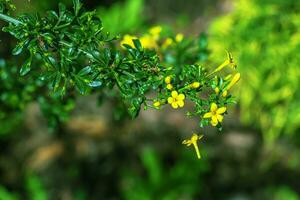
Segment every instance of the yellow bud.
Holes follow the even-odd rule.
[[[226,97],[228,95],[228,91],[226,89],[222,94],[223,97]]]
[[[219,87],[216,87],[215,89],[215,93],[218,94],[219,94],[220,90]]]
[[[167,38],[162,45],[162,49],[163,47],[164,49],[168,47],[173,44],[173,40],[171,38]]]
[[[153,104],[153,106],[158,107],[160,107],[161,103],[159,101],[155,101]]]
[[[228,75],[224,78],[225,81],[230,79],[232,76],[232,74]]]
[[[171,76],[167,76],[165,79],[165,83],[168,84],[172,83],[171,82]]]
[[[184,36],[184,35],[180,33],[181,34],[177,34],[175,38],[176,42],[179,43],[183,40]]]
[[[167,84],[166,88],[169,90],[173,89],[173,88],[172,84]]]
[[[193,82],[190,86],[195,89],[196,89],[200,87],[200,83],[198,82]]]
[[[160,26],[157,26],[153,27],[149,30],[150,34],[155,35],[159,35],[161,33],[162,29],[162,27]]]
[[[228,91],[231,87],[232,89],[232,85],[233,87],[240,79],[240,73],[236,73],[238,74],[235,74],[228,86],[226,88]]]

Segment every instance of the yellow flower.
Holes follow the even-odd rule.
[[[173,40],[171,38],[167,38],[162,45],[162,48],[165,49],[173,44]]]
[[[196,152],[198,160],[199,159],[201,159],[201,154],[200,154],[197,142],[199,140],[204,136],[202,135],[198,136],[197,134],[193,134],[191,138],[192,139],[185,140],[181,143],[186,145],[188,146],[193,145],[194,148]]]
[[[228,66],[228,65],[234,69],[236,69],[236,65],[237,66],[235,62],[233,60],[232,54],[228,52],[227,53],[227,59],[212,72],[213,73],[215,73],[221,71],[224,67]]]
[[[216,87],[215,89],[215,93],[218,94],[219,94],[220,90],[219,87]]]
[[[167,84],[166,88],[169,90],[173,89],[173,85],[171,84]]]
[[[153,27],[149,30],[149,33],[154,36],[159,36],[162,30],[162,27],[160,26],[155,26]]]
[[[161,103],[159,101],[155,101],[153,104],[153,106],[157,108],[160,107]]]
[[[179,43],[183,40],[184,36],[184,35],[180,33],[176,35],[175,39],[177,43]]]
[[[170,84],[171,82],[171,76],[167,76],[166,78],[165,76],[165,82],[166,84]]]
[[[194,83],[190,84],[190,87],[196,89],[200,87],[200,82],[192,82]]]
[[[222,97],[226,97],[228,95],[228,91],[226,90],[222,93]]]
[[[133,39],[139,39],[135,36],[126,34],[126,36],[125,34],[121,42],[120,43],[121,47],[125,48],[123,46],[123,44],[126,44],[132,47],[134,47]]]
[[[153,36],[146,34],[148,35],[143,35],[140,39],[141,45],[145,48],[149,49],[153,49],[157,48],[157,45],[156,40]]]
[[[212,103],[211,105],[210,112],[207,113],[202,117],[207,118],[211,118],[211,122],[212,126],[217,126],[218,123],[223,121],[223,115],[221,114],[225,113],[226,109],[226,107],[217,108],[219,107],[215,104],[217,103]]]
[[[171,93],[171,97],[168,98],[168,103],[175,109],[179,108],[177,107],[182,107],[184,106],[184,102],[185,96],[184,94],[178,94],[178,92],[176,91],[172,91]]]
[[[228,90],[232,88],[240,79],[240,73],[236,73],[238,74],[235,74],[230,83],[227,85],[226,90]]]

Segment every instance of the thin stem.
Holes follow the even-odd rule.
[[[201,159],[200,151],[199,150],[198,146],[196,142],[193,142],[193,145],[197,155],[198,160],[199,159]]]
[[[0,14],[0,19],[5,21],[9,23],[11,23],[17,25],[23,24],[24,23],[20,21],[9,16],[2,14]]]

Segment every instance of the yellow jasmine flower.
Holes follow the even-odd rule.
[[[143,35],[140,39],[141,45],[145,48],[149,49],[153,49],[157,48],[157,45],[156,40],[153,36],[146,34],[148,35]]]
[[[219,72],[220,71],[225,67],[229,65],[230,66],[234,69],[236,69],[236,65],[237,66],[233,60],[232,54],[228,52],[227,53],[227,59],[212,72],[213,73]]]
[[[226,107],[224,107],[218,108],[218,107],[216,103],[212,103],[210,108],[210,112],[207,113],[202,117],[207,118],[211,118],[211,122],[212,126],[217,126],[218,123],[223,121],[223,115],[221,114],[225,113],[226,109]]]
[[[152,27],[149,31],[150,34],[156,36],[160,35],[161,31],[162,31],[162,27],[160,26],[156,26]]]
[[[162,48],[165,49],[173,44],[173,40],[171,38],[167,38],[162,45]]]
[[[173,89],[173,85],[171,84],[167,84],[166,88],[169,90]]]
[[[184,94],[178,94],[178,92],[176,91],[172,91],[171,93],[171,97],[168,98],[168,103],[175,109],[179,108],[177,107],[182,107],[184,106],[184,102],[185,96]]]
[[[179,43],[183,40],[184,36],[184,35],[180,33],[176,35],[175,40],[178,44]]]
[[[234,86],[240,79],[240,73],[236,73],[238,74],[235,74],[231,81],[227,86],[226,89],[228,90]]]
[[[219,94],[220,90],[219,87],[216,87],[215,89],[215,93],[218,94]]]
[[[134,39],[139,39],[137,37],[132,35],[127,34],[125,35],[124,36],[121,42],[120,43],[121,47],[125,48],[123,46],[123,44],[126,44],[134,48],[133,38]]]
[[[153,104],[153,106],[157,108],[160,107],[161,103],[159,101],[155,101]]]
[[[191,138],[192,139],[184,140],[183,140],[182,144],[184,144],[188,146],[193,145],[194,148],[196,152],[198,160],[199,159],[201,159],[201,154],[200,154],[197,142],[199,140],[204,137],[203,136],[203,135],[198,136],[197,134],[193,134]]]
[[[171,76],[167,76],[166,78],[165,76],[165,82],[166,84],[170,84],[171,82]]]
[[[200,87],[200,82],[192,82],[194,83],[190,84],[190,87],[196,89]]]

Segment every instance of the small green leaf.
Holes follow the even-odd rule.
[[[79,71],[77,75],[80,76],[84,76],[90,73],[92,70],[91,66],[86,66],[88,67],[85,67]]]
[[[75,85],[77,89],[80,93],[81,94],[85,94],[88,88],[86,83],[85,83],[84,79],[80,78],[82,77],[76,76],[75,77]]]
[[[98,87],[99,87],[103,84],[102,83],[101,81],[93,81],[88,84],[90,87],[95,87],[93,88]]]
[[[20,75],[23,76],[27,74],[31,69],[32,57],[28,58],[24,64],[22,66],[20,70]]]
[[[13,49],[12,54],[14,55],[18,55],[23,51],[24,47],[25,46],[23,42],[20,42],[22,43],[17,44],[15,48]]]
[[[134,47],[135,45],[136,49],[138,49],[140,51],[144,50],[143,49],[141,43],[139,39],[133,39]]]

